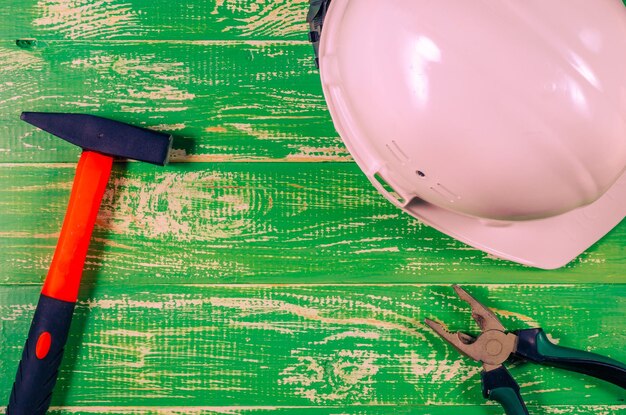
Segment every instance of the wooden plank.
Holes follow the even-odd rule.
[[[355,165],[343,163],[184,163],[162,168],[140,163],[117,164],[100,212],[86,266],[85,280],[112,281],[125,285],[211,282],[234,283],[303,283],[462,282],[589,282],[626,283],[626,221],[568,266],[554,271],[537,270],[497,259],[442,234],[403,213],[380,196]],[[41,283],[49,264],[61,225],[74,173],[73,164],[0,165],[0,253],[4,271],[0,281],[7,283]]]
[[[452,329],[475,330],[469,312],[448,285],[300,286],[149,285],[130,287],[112,283],[86,287],[81,297],[53,405],[86,406],[202,406],[211,404],[253,406],[409,405],[483,405],[479,376],[480,366],[463,359],[420,322],[428,316],[450,323]],[[498,311],[508,329],[543,326],[559,344],[586,349],[626,361],[626,352],[623,323],[626,316],[625,285],[499,285],[467,287],[474,295]],[[623,405],[625,391],[591,378],[561,370],[522,364],[511,369],[530,405]],[[0,286],[0,317],[4,346],[0,352],[0,391],[9,389],[37,294],[36,287]]]
[[[149,408],[109,407],[95,407],[60,409],[54,409],[49,413],[59,415],[77,415],[98,414],[121,415],[241,415],[262,414],[281,415],[285,414],[320,415],[444,415],[454,414],[475,415],[502,415],[502,407],[494,405],[484,406],[461,405],[433,406],[435,405],[413,406],[390,405],[388,406],[334,406],[317,408],[305,407],[272,407],[268,408],[229,406],[231,407],[171,407]],[[567,405],[530,406],[531,413],[593,415],[617,415],[626,411],[626,405],[581,405],[577,406]]]
[[[88,0],[5,0],[0,11],[0,39],[9,40],[24,38],[80,40],[91,39],[99,40],[108,39],[222,40],[243,39],[251,40],[284,39],[306,40],[308,31],[305,20],[309,0],[274,0],[270,1],[226,0],[187,0],[183,1],[117,0],[92,1]]]
[[[188,161],[276,160],[295,161],[335,161],[350,160],[348,153],[334,129],[323,98],[319,76],[312,62],[310,45],[302,43],[208,42],[127,42],[49,42],[30,49],[22,49],[7,42],[0,45],[0,138],[0,162],[23,162],[38,161],[55,162],[76,160],[79,149],[33,127],[21,121],[18,116],[22,111],[85,112],[169,132],[176,136],[177,160]]]
[[[254,407],[323,407],[361,405],[438,405],[484,405],[480,389],[480,366],[462,357],[421,323],[425,316],[449,323],[452,330],[476,330],[466,305],[457,298],[449,285],[297,286],[158,285],[130,286],[99,282],[86,288],[82,293],[52,405],[87,407],[204,407],[212,405]],[[543,326],[559,344],[596,352],[626,361],[626,338],[623,334],[623,323],[626,316],[626,285],[487,285],[466,287],[473,295],[496,310],[509,330]],[[553,405],[580,405],[623,406],[626,392],[619,387],[567,371],[527,364],[510,368],[530,406],[538,408]],[[36,286],[0,286],[0,318],[3,347],[0,351],[0,390],[8,392],[37,295]]]

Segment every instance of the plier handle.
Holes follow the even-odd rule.
[[[451,333],[442,325],[429,319],[425,319],[426,324],[463,354],[481,363],[484,369],[481,375],[483,394],[486,399],[497,401],[503,406],[507,415],[529,415],[528,411],[521,395],[519,386],[504,365],[508,360],[526,361],[553,366],[588,375],[607,381],[626,389],[626,365],[607,357],[584,351],[559,346],[551,342],[541,328],[529,329],[507,332],[499,320],[491,310],[481,304],[457,284],[454,289],[459,297],[470,305],[473,317],[481,330],[481,334],[476,337],[462,332]]]

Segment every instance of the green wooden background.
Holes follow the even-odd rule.
[[[331,124],[306,38],[306,0],[5,0],[0,12],[0,268],[0,401],[6,402],[37,297],[58,236],[79,150],[18,120],[22,110],[87,112],[170,132],[176,136],[173,164],[163,169],[137,163],[117,163],[98,220],[86,266],[83,288],[53,403],[54,414],[268,414],[340,415],[427,414],[501,414],[501,408],[482,400],[478,367],[449,348],[420,322],[425,317],[441,318],[464,330],[474,327],[465,307],[455,298],[449,284],[458,281],[496,310],[511,329],[542,325],[562,345],[592,350],[626,362],[626,221],[568,266],[556,271],[540,271],[501,261],[447,237],[400,212],[379,196],[354,164]],[[550,368],[521,365],[512,368],[533,414],[626,414],[626,394],[618,388],[584,376]]]

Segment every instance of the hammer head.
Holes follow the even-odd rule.
[[[22,112],[21,119],[37,127],[63,139],[84,149],[94,151],[111,156],[137,160],[159,165],[167,164],[172,143],[172,136],[166,134],[87,114]]]

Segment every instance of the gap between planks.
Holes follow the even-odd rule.
[[[346,155],[329,156],[323,155],[317,156],[289,155],[283,158],[257,157],[239,157],[235,155],[223,154],[190,155],[173,153],[170,157],[170,164],[207,163],[354,163],[353,157]],[[0,167],[39,167],[64,168],[75,167],[78,161],[78,155],[76,161],[68,162],[56,162],[52,163],[43,161],[39,162],[0,162]],[[132,160],[116,160],[115,163],[139,163],[138,161]]]
[[[9,38],[0,39],[0,42],[13,42],[19,40],[37,41],[37,47],[44,47],[49,44],[70,44],[74,45],[101,44],[157,44],[188,45],[201,46],[224,45],[251,45],[255,46],[274,45],[310,45],[311,43],[306,40],[231,40],[225,39],[221,40],[217,39],[205,40],[186,40],[168,39],[150,40],[140,39],[112,40],[102,39],[80,40],[63,40],[59,39],[55,40],[51,39],[32,37],[21,37],[23,38],[7,39]]]
[[[299,410],[337,410],[341,411],[354,410],[364,413],[368,410],[385,410],[389,409],[404,410],[419,409],[420,411],[427,409],[431,411],[435,410],[459,408],[463,410],[482,409],[489,405],[437,405],[435,409],[432,405],[379,405],[355,406],[347,406],[343,405],[333,406],[91,406],[84,406],[50,407],[50,411],[62,411],[68,413],[104,413],[153,414],[160,414],[164,415],[185,413],[190,414],[213,413],[234,415],[243,411],[249,412],[266,411],[277,412]],[[576,409],[591,413],[602,414],[618,413],[626,409],[626,405],[588,405],[584,406],[575,406]],[[568,413],[574,408],[570,405],[551,405],[549,406],[528,406],[534,409],[533,414],[542,411],[555,414]]]
[[[604,285],[613,287],[622,285],[626,287],[626,283],[609,283],[605,282],[589,283],[481,283],[471,282],[463,283],[441,282],[413,283],[363,283],[355,282],[353,283],[164,283],[151,283],[150,286],[157,287],[173,287],[171,286],[198,288],[280,288],[284,287],[297,288],[322,287],[335,287],[339,288],[348,287],[412,287],[418,288],[433,287],[450,287],[456,284],[465,287],[486,287],[494,289],[515,287],[522,288],[528,287],[555,288],[565,288],[586,287]],[[40,282],[29,283],[23,282],[14,283],[2,282],[0,287],[6,286],[10,287],[21,286],[26,287],[37,286],[41,286]]]

